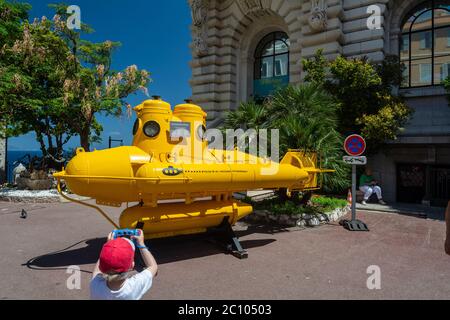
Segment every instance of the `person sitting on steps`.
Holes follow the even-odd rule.
[[[367,200],[375,193],[377,197],[380,204],[384,205],[387,204],[383,201],[381,187],[379,186],[377,181],[376,181],[372,175],[372,171],[371,169],[367,167],[364,174],[360,177],[359,189],[364,193],[364,198],[362,202],[363,206],[367,204]]]

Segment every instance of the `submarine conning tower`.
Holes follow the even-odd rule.
[[[133,145],[150,154],[153,159],[163,162],[174,162],[174,148],[182,144],[191,149],[189,155],[195,155],[194,148],[199,147],[204,151],[207,147],[207,143],[204,138],[206,130],[206,114],[200,106],[193,104],[191,100],[185,100],[186,103],[175,106],[173,112],[169,103],[164,101],[158,96],[153,96],[153,99],[145,101],[134,109],[137,114],[137,118],[133,128]]]

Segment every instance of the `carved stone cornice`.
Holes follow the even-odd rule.
[[[260,17],[268,15],[268,13],[262,2],[262,0],[237,0],[237,1],[243,12],[245,16],[246,15],[252,16],[257,18]]]

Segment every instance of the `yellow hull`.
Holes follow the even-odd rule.
[[[314,187],[316,182],[314,167],[302,168],[290,163],[272,163],[273,174],[265,174],[265,170],[269,170],[269,166],[264,166],[259,163],[207,163],[201,164],[179,163],[175,164],[156,162],[137,163],[132,159],[144,159],[149,156],[136,147],[121,147],[108,150],[89,152],[79,152],[77,156],[73,158],[64,172],[58,174],[65,179],[70,190],[75,194],[94,198],[103,203],[109,203],[138,202],[142,200],[147,204],[154,205],[157,200],[212,196],[261,188],[266,189],[286,188],[291,189],[302,189]]]
[[[232,201],[212,201],[200,201],[187,205],[183,203],[159,204],[157,208],[136,206],[126,209],[120,217],[120,228],[135,228],[139,222],[145,223],[143,229],[147,239],[167,237],[205,232],[209,228],[218,226],[226,216],[231,224],[233,224],[252,212],[252,206],[240,202]]]

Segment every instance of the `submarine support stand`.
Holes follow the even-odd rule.
[[[209,229],[208,233],[215,235],[215,238],[213,242],[224,248],[227,252],[240,259],[244,259],[248,258],[248,252],[244,249],[239,241],[239,239],[233,230],[231,225],[229,221],[230,218],[226,215],[219,226]]]

